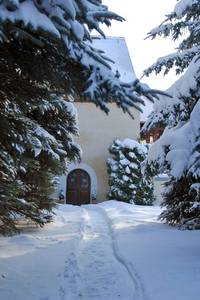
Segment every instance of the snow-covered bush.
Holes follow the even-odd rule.
[[[113,199],[126,202],[133,203],[140,205],[152,205],[153,201],[153,185],[152,178],[147,175],[142,173],[141,165],[146,157],[147,153],[147,147],[135,141],[130,139],[126,139],[122,141],[116,139],[113,143],[109,149],[109,151],[113,158],[109,158],[107,162],[107,166],[109,177],[109,182],[110,190],[108,195],[109,199]]]
[[[167,91],[172,97],[168,98],[161,95],[159,101],[155,101],[154,110],[150,115],[143,129],[144,131],[148,131],[159,124],[163,124],[166,128],[161,138],[152,145],[146,162],[147,168],[157,172],[168,171],[171,179],[167,184],[163,205],[166,206],[166,210],[162,213],[161,217],[171,224],[177,224],[185,228],[199,228],[200,220],[200,101],[199,97],[200,93],[200,44],[199,40],[200,32],[200,0],[180,0],[176,5],[174,11],[169,15],[164,23],[150,32],[149,36],[153,38],[157,36],[162,36],[166,37],[171,36],[174,40],[183,38],[179,45],[177,52],[164,58],[160,58],[155,64],[145,71],[147,75],[154,71],[159,74],[163,69],[166,74],[172,67],[176,68],[177,74],[186,71]]]

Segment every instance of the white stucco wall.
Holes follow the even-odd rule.
[[[109,115],[107,115],[93,104],[91,103],[74,103],[78,111],[79,126],[80,130],[80,135],[77,141],[80,145],[83,151],[82,163],[86,164],[93,168],[96,174],[97,178],[98,191],[97,194],[97,201],[105,200],[108,189],[108,178],[106,168],[106,161],[109,156],[108,148],[111,144],[115,138],[123,139],[125,138],[129,138],[137,140],[139,138],[140,122],[139,112],[135,110],[131,110],[135,117],[134,121],[128,114],[124,114],[114,103],[109,105],[110,111]]]

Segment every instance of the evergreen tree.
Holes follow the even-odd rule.
[[[53,188],[55,175],[66,173],[67,161],[80,159],[80,149],[73,141],[73,136],[78,134],[76,111],[72,103],[67,102],[69,95],[75,92],[77,86],[75,77],[77,72],[81,73],[80,67],[69,63],[62,54],[62,49],[48,46],[40,51],[26,44],[21,45],[16,41],[0,47],[0,68],[1,72],[0,91],[0,124],[1,128],[0,141],[0,189],[1,193],[0,200],[0,232],[5,233],[13,232],[16,228],[16,221],[19,216],[27,217],[41,226],[52,219],[50,213],[53,203],[49,199]],[[65,69],[69,70],[69,64],[71,69],[71,79],[67,75]],[[74,78],[74,90],[70,87]]]
[[[177,74],[186,71],[167,91],[172,97],[159,96],[160,100],[155,102],[154,110],[150,115],[143,129],[145,132],[160,124],[167,126],[160,139],[151,147],[147,161],[147,167],[155,171],[155,165],[158,172],[169,171],[170,179],[164,197],[164,205],[167,209],[162,213],[161,218],[165,219],[169,224],[177,224],[185,228],[195,228],[199,227],[200,219],[200,117],[200,102],[199,98],[200,78],[200,45],[199,41],[200,31],[199,27],[200,5],[200,0],[191,0],[187,1],[179,0],[173,11],[161,25],[150,32],[148,36],[154,38],[158,36],[166,37],[171,36],[173,40],[182,39],[176,52],[160,59],[153,65],[144,72],[147,75],[154,71],[159,74],[163,69],[166,75],[171,68],[175,67]]]
[[[187,177],[183,177],[179,180],[172,178],[168,183],[167,181],[164,196],[164,205],[166,206],[166,210],[161,213],[160,218],[167,221],[167,223],[174,226],[175,225],[183,229],[200,229],[200,206],[198,201],[194,201],[195,197],[196,197],[195,192],[191,190],[191,180]],[[188,192],[190,189],[190,193]]]
[[[109,182],[110,190],[108,195],[109,199],[113,199],[130,203],[134,203],[140,205],[152,205],[153,201],[153,185],[152,178],[147,175],[142,173],[141,165],[145,158],[147,153],[147,147],[144,146],[133,140],[127,139],[123,141],[116,139],[113,143],[109,149],[109,151],[113,158],[108,159],[107,165],[109,177]]]

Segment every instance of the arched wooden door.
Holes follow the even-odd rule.
[[[68,174],[67,181],[67,188],[66,199],[66,203],[71,204],[77,205],[88,204],[90,203],[90,198],[91,182],[89,174],[85,171],[81,169],[76,169],[72,171]]]

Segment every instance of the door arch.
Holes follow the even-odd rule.
[[[90,202],[91,181],[89,174],[85,171],[86,170],[81,169],[75,169],[69,173],[67,177],[67,184],[66,199],[66,203],[69,204],[80,205],[85,204],[89,204]]]

